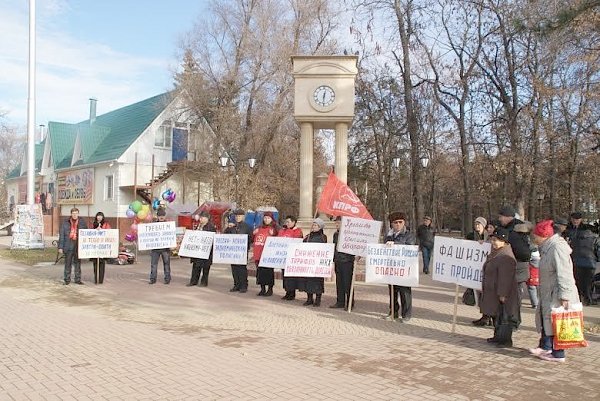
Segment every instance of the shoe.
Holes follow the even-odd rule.
[[[187,283],[186,286],[187,287],[195,286],[196,284],[189,282],[191,283]]]
[[[290,301],[295,300],[295,295],[293,294],[291,294],[286,300]]]
[[[259,296],[265,296],[266,292],[263,290],[262,290],[256,295]]]
[[[546,361],[556,362],[563,363],[565,362],[565,358],[563,356],[562,358],[556,357],[551,354],[542,354],[537,356],[539,357],[539,358]]]
[[[530,308],[533,309],[537,309],[537,305],[531,305]]]
[[[529,353],[535,356],[539,356],[545,354],[551,354],[552,351],[543,349],[543,348],[538,347],[536,348],[532,348],[528,349]]]
[[[423,271],[424,274],[428,275],[429,273],[429,271]]]
[[[287,293],[282,297],[280,298],[283,300],[288,300],[289,298],[289,294]]]
[[[150,284],[151,285],[156,283],[156,280],[150,280],[148,284]]]
[[[271,296],[273,295],[273,291],[272,288],[269,288],[267,292],[263,295],[266,296]]]
[[[344,308],[344,305],[343,305],[336,303],[336,304],[329,306],[329,308],[336,309],[340,308]]]
[[[404,317],[402,318],[402,322],[409,322],[411,319],[410,315],[409,317]]]
[[[495,337],[490,338],[486,339],[487,343],[493,343],[491,344],[499,343],[499,340]]]
[[[242,293],[246,293],[247,291],[247,289],[240,289],[239,292]]]
[[[315,307],[320,307],[321,303],[321,296],[319,296],[321,295],[317,296],[313,305]]]
[[[201,287],[207,287],[208,284],[206,282],[202,282],[198,285]]]
[[[498,348],[511,348],[513,345],[512,341],[507,341],[503,342],[499,342],[494,345]]]
[[[313,299],[309,299],[303,303],[303,306],[308,306],[313,304],[314,303]]]
[[[75,284],[82,285],[83,285],[85,284],[81,281],[75,281]]]
[[[387,320],[392,320],[392,315],[390,314],[387,315],[382,317],[382,319]],[[393,320],[398,319],[398,315],[394,315]]]
[[[168,279],[166,280],[164,280],[164,284],[166,285],[170,284],[170,281],[172,280]]]
[[[236,287],[234,287],[230,289],[229,292],[236,292],[240,291],[240,289]]]
[[[70,283],[70,281],[68,281],[64,280],[63,283],[63,285],[69,285]]]
[[[490,326],[491,324],[491,319],[487,316],[482,316],[480,319],[473,321],[472,322],[473,325],[482,327],[485,326]]]

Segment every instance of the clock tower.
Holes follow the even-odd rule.
[[[299,220],[306,222],[311,221],[314,213],[313,196],[313,164],[314,130],[319,129],[335,129],[335,173],[340,180],[347,182],[348,146],[347,138],[349,129],[354,117],[354,100],[355,78],[358,72],[357,65],[358,56],[343,56],[292,56],[294,83],[294,116],[301,128],[300,151],[300,195]]]

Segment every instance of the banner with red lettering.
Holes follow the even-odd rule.
[[[285,270],[285,277],[318,277],[329,278],[332,274],[333,267],[334,243],[316,243],[303,242],[299,243],[288,243]]]
[[[338,179],[336,175],[332,172],[329,176],[319,201],[318,206],[318,210],[327,214],[335,216],[344,216],[357,217],[365,219],[374,220],[363,204],[350,188],[349,186]]]
[[[365,282],[377,283],[412,287],[419,286],[419,269],[418,246],[414,245],[397,245],[375,244],[367,244],[367,251],[365,273]]]

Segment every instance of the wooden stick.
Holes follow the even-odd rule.
[[[453,315],[452,326],[451,332],[454,334],[455,333],[457,316],[458,299],[459,295],[459,286],[457,282],[455,290],[454,309]]]

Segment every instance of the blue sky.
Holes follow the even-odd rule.
[[[206,9],[207,0],[36,0],[37,20],[36,126],[50,121],[77,122],[87,118],[89,111],[89,97],[98,98],[98,115],[114,109],[172,89],[172,73],[178,66],[178,41],[182,35],[191,30],[195,21]],[[25,0],[0,0],[0,113],[6,113],[4,122],[19,127],[20,132],[25,132],[27,119],[27,92],[29,1]]]

